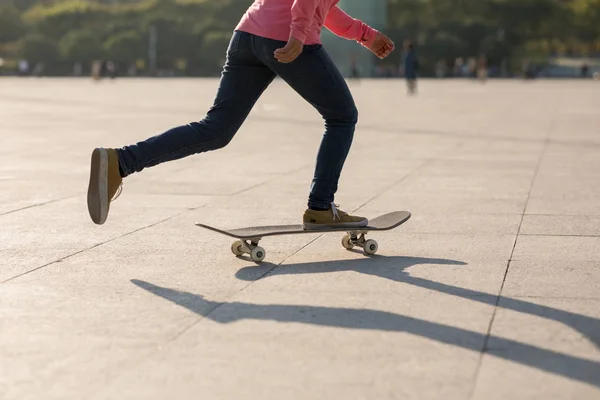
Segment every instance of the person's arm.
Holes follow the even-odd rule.
[[[361,21],[353,18],[347,14],[337,6],[334,6],[328,13],[324,24],[326,28],[338,36],[351,40],[354,40],[366,47],[370,48],[375,40],[379,32]]]
[[[314,17],[318,2],[318,0],[294,0],[291,9],[292,20],[291,23],[290,37],[298,40],[303,43],[305,42],[309,34]]]
[[[381,59],[386,58],[395,48],[394,42],[386,36],[359,20],[352,18],[335,5],[329,12],[325,21],[325,26],[336,35],[351,40],[355,40],[362,45],[367,48]]]
[[[274,56],[280,63],[288,63],[292,62],[302,53],[305,42],[310,32],[318,2],[318,0],[294,0],[291,9],[292,19],[290,29],[290,36],[287,43],[284,47],[275,50]]]

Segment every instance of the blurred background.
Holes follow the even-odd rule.
[[[114,76],[218,76],[224,61],[225,50],[233,29],[252,0],[0,0],[0,75],[71,76],[109,75]],[[339,5],[350,14],[385,32],[401,46],[407,39],[413,43],[419,62],[419,76],[444,78],[457,77],[475,77],[477,68],[485,68],[489,77],[591,77],[600,71],[600,0],[342,0]],[[402,51],[395,52],[390,59],[381,61],[359,47],[327,32],[324,36],[324,42],[345,75],[355,72],[367,77],[393,77],[402,75]]]

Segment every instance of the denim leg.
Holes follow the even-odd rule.
[[[312,45],[304,46],[303,52],[294,62],[287,64],[279,63],[273,56],[273,51],[286,43],[267,39],[259,39],[261,46],[255,50],[258,58],[283,79],[321,114],[325,122],[325,132],[318,152],[314,176],[311,186],[308,207],[329,208],[338,187],[338,183],[343,167],[351,146],[358,117],[358,112],[351,93],[345,80],[334,63],[321,45]]]
[[[203,120],[176,127],[139,143],[118,149],[119,160],[122,175],[126,176],[152,166],[165,162],[182,158],[194,154],[218,149],[224,147],[230,142],[245,120],[258,99],[274,78],[275,74],[252,54],[251,34],[235,32],[231,40],[227,53],[227,57],[214,103]]]

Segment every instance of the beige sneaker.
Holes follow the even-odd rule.
[[[336,228],[360,228],[368,225],[368,219],[363,217],[356,216],[352,216],[343,211],[339,210],[337,205],[332,203],[330,210],[318,211],[307,209],[304,214],[303,221],[304,229],[309,230],[314,230]]]
[[[110,202],[115,199],[120,195],[122,188],[122,179],[120,175],[118,157],[115,149],[95,148],[92,153],[89,185],[88,190],[88,209],[90,216],[94,223],[103,225],[107,218],[110,206]]]

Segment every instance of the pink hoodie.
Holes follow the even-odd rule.
[[[372,44],[378,32],[362,22],[347,15],[337,6],[338,0],[255,0],[242,18],[236,29],[262,37],[287,42],[290,36],[308,45],[321,43],[321,30],[324,26],[337,35],[347,39],[354,40],[367,47]]]

